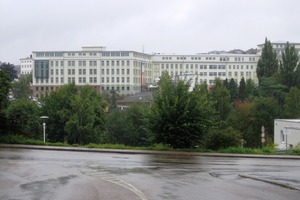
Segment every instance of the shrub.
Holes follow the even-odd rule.
[[[237,147],[241,146],[241,135],[239,131],[235,130],[231,127],[221,130],[214,130],[210,132],[207,138],[206,143],[206,148],[215,150],[220,149],[224,149],[230,147]]]

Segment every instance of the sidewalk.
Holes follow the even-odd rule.
[[[133,154],[146,154],[167,155],[182,155],[197,156],[218,157],[233,157],[248,158],[281,159],[300,159],[300,156],[292,155],[272,155],[250,154],[241,154],[219,153],[202,153],[194,152],[172,151],[164,151],[144,150],[140,150],[118,149],[98,149],[94,148],[72,147],[51,146],[33,145],[29,145],[9,144],[0,144],[0,148],[14,148],[29,149],[44,150],[65,151],[69,151],[90,152],[112,153]]]

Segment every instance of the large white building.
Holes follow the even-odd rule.
[[[255,54],[236,54],[220,53],[187,55],[165,54],[149,54],[133,51],[109,51],[104,47],[82,47],[81,51],[34,51],[31,58],[21,59],[21,64],[28,65],[32,62],[33,72],[33,95],[38,97],[42,94],[53,91],[62,85],[73,82],[78,85],[83,85],[88,84],[92,86],[99,92],[113,90],[118,90],[119,94],[128,95],[137,93],[142,91],[149,85],[154,83],[164,72],[174,77],[179,76],[187,76],[192,77],[199,83],[205,83],[212,85],[216,77],[223,79],[229,79],[233,78],[238,84],[243,77],[246,79],[251,79],[257,82],[256,69],[259,56]]]

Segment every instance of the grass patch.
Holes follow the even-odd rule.
[[[277,152],[274,150],[269,148],[257,149],[246,148],[238,147],[231,147],[224,149],[220,149],[215,151],[208,149],[199,148],[183,149],[175,149],[167,145],[161,144],[155,144],[152,146],[148,146],[138,147],[128,146],[121,144],[96,144],[92,143],[87,145],[73,144],[71,145],[60,142],[54,143],[47,142],[45,143],[41,140],[31,139],[21,135],[2,135],[0,138],[0,143],[7,144],[13,144],[36,145],[56,146],[75,147],[95,148],[100,149],[122,149],[139,150],[143,150],[166,151],[183,151],[187,152],[218,153],[224,153],[247,154],[263,154],[280,155],[284,154],[281,152]],[[294,149],[283,153],[289,155],[300,155],[300,149]]]

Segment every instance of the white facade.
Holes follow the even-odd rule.
[[[152,55],[152,62],[158,65],[160,71],[160,75],[165,72],[172,76],[177,76],[188,75],[194,79],[200,84],[205,82],[211,86],[214,82],[215,78],[217,77],[223,80],[233,78],[238,84],[242,78],[255,80],[256,84],[258,82],[256,72],[257,62],[259,58],[256,54],[207,54],[185,55],[160,55]]]
[[[277,54],[277,56],[280,60],[283,52],[284,52],[286,45],[288,41],[277,41],[275,42],[271,42],[273,49]],[[298,52],[300,56],[300,43],[290,42],[288,43],[293,46],[294,46],[297,51],[298,51]],[[257,45],[258,47],[258,55],[261,55],[262,48],[264,47],[264,43],[262,44]]]
[[[128,95],[140,92],[148,85],[153,84],[163,73],[167,73],[175,78],[181,75],[191,75],[200,84],[205,82],[209,85],[213,84],[216,77],[223,79],[229,79],[233,78],[238,84],[242,78],[254,80],[257,83],[256,69],[259,56],[255,54],[206,54],[184,55],[173,55],[157,54],[151,55],[133,51],[108,51],[103,47],[82,47],[82,51],[37,51],[32,53],[33,81],[33,94],[38,97],[41,95],[56,89],[62,85],[73,82],[78,85],[90,84],[98,91],[118,90],[120,94]]]
[[[62,85],[73,82],[77,85],[84,85],[88,84],[94,87],[98,92],[112,90],[118,90],[120,94],[128,95],[140,92],[145,84],[151,83],[153,79],[153,69],[151,61],[151,55],[132,51],[104,51],[105,47],[83,47],[81,51],[71,51],[43,52],[45,51],[34,52],[32,57],[34,62],[33,79],[33,90],[34,96],[38,96],[56,89]]]
[[[32,72],[33,66],[33,59],[28,57],[26,58],[21,58],[20,61],[21,62],[20,67],[20,75],[24,75],[29,74]]]
[[[274,142],[277,146],[278,149],[283,149],[283,150],[292,148],[298,144],[299,142],[300,144],[300,119],[275,119],[274,124]]]

